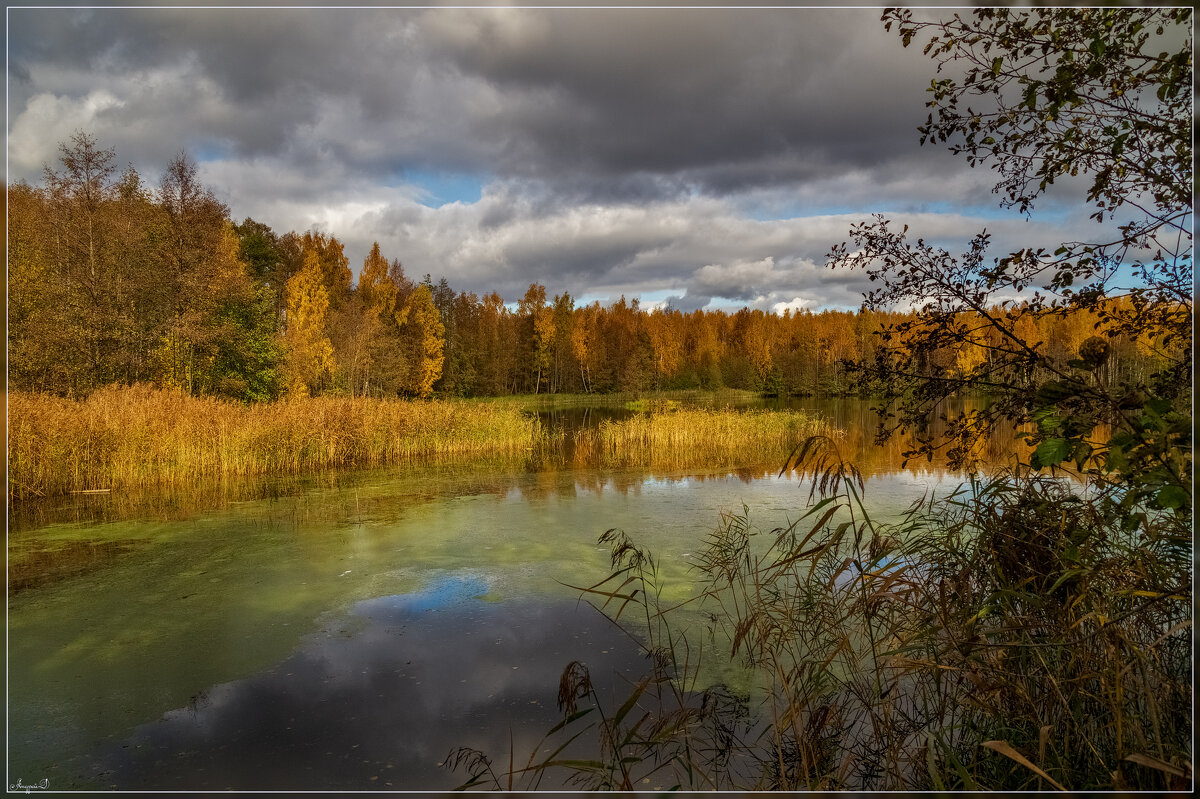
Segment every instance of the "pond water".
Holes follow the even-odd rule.
[[[9,514],[9,780],[61,789],[447,789],[466,778],[441,766],[451,748],[471,745],[506,761],[511,748],[522,762],[560,715],[555,703],[561,669],[573,659],[587,663],[600,693],[623,696],[627,682],[647,668],[637,644],[579,598],[580,590],[608,574],[608,551],[596,541],[607,528],[621,528],[656,554],[672,590],[687,594],[690,559],[724,512],[749,508],[756,526],[766,531],[801,515],[808,490],[762,465],[733,472],[584,471],[546,468],[513,474],[478,468],[421,467],[346,473],[148,497],[78,497]],[[933,487],[948,490],[959,478],[940,469],[900,470],[898,452],[872,450],[866,404],[843,401],[819,408],[849,430],[844,446],[868,466],[867,505],[879,516],[894,515]]]

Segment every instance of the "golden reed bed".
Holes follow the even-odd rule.
[[[43,395],[9,393],[9,491],[14,497],[172,483],[213,476],[240,476],[324,469],[329,467],[387,465],[415,460],[523,454],[536,444],[541,434],[537,421],[513,408],[486,407],[463,402],[432,402],[325,397],[250,405],[187,396],[177,392],[136,386],[104,389],[79,402]]]
[[[423,462],[510,459],[518,466],[527,459],[552,460],[555,441],[535,418],[510,405],[461,401],[421,401],[323,397],[247,405],[144,386],[106,388],[81,401],[28,393],[9,393],[9,494],[17,499],[66,493],[174,485],[205,478],[225,478]],[[825,422],[801,412],[672,409],[637,416],[575,433],[570,464],[581,468],[739,466],[784,460],[791,448],[809,435],[828,431]]]

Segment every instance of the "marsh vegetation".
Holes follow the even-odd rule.
[[[520,469],[528,467],[723,467],[749,464],[744,449],[754,448],[754,466],[781,459],[797,441],[829,426],[813,412],[673,407],[638,413],[572,431],[550,429],[518,404],[321,397],[245,405],[215,398],[193,398],[181,392],[136,386],[104,389],[79,402],[43,395],[10,393],[9,496],[19,499],[65,493],[176,485],[205,480],[406,464],[484,462]]]
[[[463,403],[323,397],[248,405],[212,398],[191,397],[181,392],[139,386],[101,390],[78,402],[45,395],[8,394],[10,420],[9,495],[21,498],[74,491],[171,485],[207,479],[408,463],[424,460],[525,458],[543,434],[535,419],[511,407],[484,408]]]
[[[587,663],[571,661],[562,672],[558,695],[562,719],[533,750],[506,755],[458,748],[448,762],[466,776],[465,786],[519,789],[566,783],[590,790],[674,789],[695,790],[1025,790],[1186,788],[1190,781],[1191,718],[1190,551],[1185,519],[1157,512],[1145,527],[1132,531],[1112,505],[1093,502],[1078,481],[1023,473],[973,480],[882,523],[866,504],[864,478],[829,439],[814,438],[799,451],[799,476],[810,489],[810,506],[799,519],[771,530],[756,527],[749,508],[727,512],[696,555],[688,592],[635,537],[614,528],[599,538],[611,553],[611,574],[580,591],[586,599],[640,642],[648,665],[614,698],[597,695]]]
[[[990,256],[986,231],[957,256],[879,217],[857,224],[828,257],[830,267],[863,272],[875,286],[858,312],[646,311],[635,301],[581,307],[535,283],[515,306],[409,277],[374,246],[355,285],[341,242],[320,232],[278,235],[252,219],[235,226],[184,155],[171,162],[156,193],[132,169],[113,181],[115,154],[78,133],[42,187],[8,186],[12,390],[9,406],[10,713],[16,767],[51,775],[55,787],[160,789],[429,787],[849,790],[1183,790],[1192,786],[1192,309],[1191,18],[1189,9],[978,9],[937,23],[889,9],[883,23],[966,77],[935,79],[923,138],[998,168],[1001,203],[1028,213],[1058,178],[1079,178],[1098,229],[1093,239]],[[745,407],[749,397],[858,394],[839,408]],[[695,393],[735,387],[737,401]]]

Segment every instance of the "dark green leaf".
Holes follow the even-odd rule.
[[[1187,491],[1176,485],[1167,485],[1160,489],[1155,497],[1156,501],[1161,507],[1172,510],[1182,508],[1190,503],[1190,497]]]
[[[1071,443],[1066,439],[1052,438],[1041,443],[1036,449],[1034,453],[1035,466],[1048,466],[1057,465],[1067,458],[1072,449]]]

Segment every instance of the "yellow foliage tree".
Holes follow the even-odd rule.
[[[286,334],[285,332],[287,378],[289,390],[293,395],[304,396],[318,391],[334,368],[333,348],[325,329],[329,310],[329,295],[322,279],[320,263],[316,251],[306,252],[303,268],[289,279],[286,286],[287,300]]]
[[[394,361],[398,350],[390,334],[397,328],[392,319],[397,302],[398,288],[389,275],[389,265],[376,241],[364,262],[357,287],[350,302],[341,311],[335,310],[331,317],[331,340],[335,346],[335,353],[351,394],[365,394],[369,392],[373,382],[382,390],[374,368],[378,362],[385,372],[393,371],[379,361]]]
[[[349,265],[349,259],[345,256],[343,244],[335,237],[331,235],[327,237],[320,232],[310,231],[304,234],[300,242],[301,250],[307,266],[310,254],[315,256],[318,270],[322,283],[328,292],[330,305],[340,309],[349,295],[352,277],[352,272]]]
[[[645,320],[645,326],[653,353],[656,376],[660,379],[670,378],[678,372],[683,350],[682,317],[678,312],[670,312],[659,309],[649,314]]]
[[[445,328],[428,286],[421,283],[413,292],[409,299],[404,317],[412,355],[408,389],[411,393],[424,398],[431,396],[433,384],[441,377],[444,360],[444,348]]]
[[[373,311],[376,317],[381,317],[394,309],[398,293],[397,286],[389,276],[389,262],[382,256],[378,242],[374,242],[370,252],[364,261],[364,266],[359,278],[358,289],[365,306]]]
[[[547,307],[545,286],[533,282],[518,305],[521,316],[527,320],[531,349],[529,353],[531,369],[535,384],[534,394],[539,392],[541,382],[550,364],[556,331],[551,310]]]
[[[534,365],[537,371],[535,385],[535,394],[538,393],[543,376],[549,369],[557,332],[553,316],[549,309],[542,309],[533,317],[534,357]]]
[[[743,310],[736,315],[742,348],[760,379],[765,380],[773,367],[767,316],[760,310]]]
[[[600,308],[597,304],[577,309],[575,323],[571,330],[570,340],[572,353],[579,365],[581,384],[585,392],[591,392],[591,366],[595,353],[595,345],[597,337],[597,319]]]
[[[972,326],[976,328],[969,331],[958,344],[955,350],[955,365],[960,375],[965,376],[972,374],[976,369],[987,362],[990,348],[986,340],[982,323],[977,321],[976,317],[969,314],[959,314],[959,322],[965,327]]]

